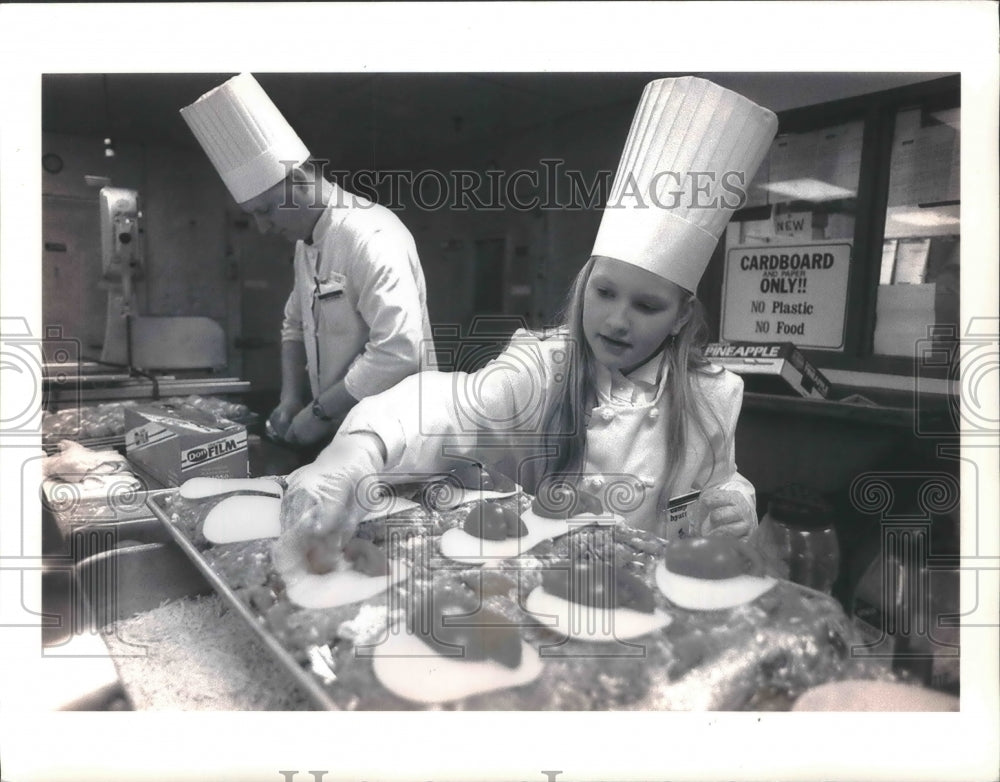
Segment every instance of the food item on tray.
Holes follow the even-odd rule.
[[[286,573],[284,577],[289,601],[304,608],[327,608],[351,604],[367,599],[382,592],[405,577],[407,570],[404,562],[391,563],[383,551],[369,540],[353,537],[343,546],[340,557],[334,558],[325,548],[313,547],[306,556],[305,566],[302,570]]]
[[[579,605],[601,608],[628,608],[645,613],[653,613],[655,605],[652,591],[622,564],[596,559],[559,560],[555,562],[542,574],[542,588],[551,595]]]
[[[501,612],[484,607],[479,595],[464,582],[446,581],[427,589],[408,605],[406,631],[415,635],[439,654],[473,661],[491,659],[511,669],[517,668],[522,659],[522,647],[520,634],[517,625]]]
[[[530,551],[541,542],[568,533],[571,528],[569,522],[556,520],[540,519],[521,509],[520,504],[513,505],[503,500],[485,500],[470,507],[462,526],[446,530],[440,538],[440,550],[443,555],[455,561],[473,564],[519,556]]]
[[[440,656],[414,635],[395,633],[378,646],[372,662],[373,671],[379,683],[395,696],[419,704],[437,704],[460,701],[478,696],[485,697],[496,691],[522,687],[535,681],[544,669],[537,651],[524,642],[519,642],[524,648],[522,661],[516,668],[510,669],[493,660],[466,660]]]
[[[563,491],[552,491],[535,497],[532,502],[531,509],[533,513],[542,518],[565,520],[587,514],[599,516],[605,512],[600,499],[584,491],[567,489]]]
[[[390,574],[389,560],[383,551],[370,541],[356,537],[351,539],[341,548],[340,557],[333,557],[329,549],[322,547],[311,547],[306,555],[307,571],[317,575],[324,575],[337,569],[342,560],[352,566],[355,571],[370,576],[385,576]]]
[[[201,532],[209,542],[216,544],[234,543],[265,538],[277,538],[281,531],[279,516],[281,500],[277,497],[260,494],[226,496],[207,513]]]
[[[42,426],[43,440],[48,443],[63,438],[83,440],[123,437],[125,432],[124,409],[141,403],[136,400],[125,400],[64,409],[53,413],[46,411],[43,415]],[[238,422],[245,422],[253,415],[245,404],[232,402],[216,397],[190,395],[186,397],[168,397],[157,401],[170,405],[186,405],[212,416]]]
[[[328,607],[321,601],[303,607],[292,600],[295,586],[269,568],[267,541],[212,546],[202,539],[195,544],[211,567],[260,618],[262,625],[303,667],[319,653],[331,663],[333,677],[319,680],[337,707],[351,710],[432,708],[481,710],[721,709],[788,707],[798,695],[817,684],[847,678],[891,678],[891,673],[874,660],[853,658],[850,649],[859,639],[839,604],[831,597],[779,580],[755,599],[722,610],[689,610],[669,600],[657,587],[656,572],[670,547],[655,536],[620,524],[574,528],[567,534],[539,541],[529,553],[484,564],[466,565],[441,557],[442,532],[461,531],[469,510],[463,506],[444,511],[425,508],[359,524],[358,535],[388,555],[392,577],[368,578],[382,585],[380,592],[350,604]],[[566,634],[572,616],[542,609],[538,620],[524,609],[537,606],[527,598],[544,592],[552,570],[565,572],[588,551],[599,551],[601,562],[615,565],[602,583],[605,596],[613,584],[615,605],[592,617],[596,628],[606,619],[612,633]],[[174,496],[170,501],[176,529],[189,537],[218,499],[187,500]],[[440,600],[440,630],[430,639],[411,632],[417,595]],[[520,493],[501,502],[529,512],[530,498]],[[658,627],[642,626],[633,633],[623,615],[661,623]],[[510,627],[517,628],[522,660],[513,668],[514,656]],[[732,558],[721,557],[725,578],[738,578]],[[448,615],[461,622],[444,630],[445,606],[462,612]],[[455,645],[467,648],[462,658],[441,655]],[[670,562],[688,575],[701,567],[679,565],[677,552]],[[577,612],[585,605],[554,597]]]
[[[41,469],[43,480],[40,491],[43,506],[64,523],[132,518],[145,512],[146,484],[134,474],[128,462],[118,452],[107,450],[92,450],[74,441],[59,441],[59,452],[42,460]]]
[[[460,465],[427,481],[421,490],[422,501],[427,507],[442,511],[450,510],[462,504],[479,500],[505,498],[517,493],[520,489],[515,482],[505,475],[475,462],[465,462]]]
[[[406,563],[401,561],[392,562],[371,542],[363,539],[353,538],[344,546],[342,559],[332,562],[307,559],[307,568],[284,574],[284,578],[288,599],[295,605],[308,609],[331,608],[356,603],[380,594],[393,585],[405,579],[408,571]]]
[[[406,565],[400,562],[389,576],[372,576],[353,570],[334,571],[324,574],[315,574],[304,571],[286,576],[286,588],[288,600],[296,606],[309,609],[333,608],[358,603],[369,599],[384,592],[392,585],[404,579],[406,574]]]
[[[189,395],[185,397],[172,397],[162,401],[172,404],[182,403],[198,409],[215,417],[237,422],[243,421],[252,415],[249,407],[244,404],[229,401],[218,397],[195,395]]]
[[[107,450],[92,450],[74,441],[64,440],[58,443],[59,452],[42,460],[41,469],[43,478],[50,478],[72,483],[78,483],[88,479],[95,479],[106,476],[130,472],[127,460],[115,451]]]
[[[130,401],[107,403],[90,406],[69,408],[52,413],[47,411],[43,414],[42,427],[43,439],[48,443],[65,437],[85,440],[106,438],[124,435],[124,408],[137,403]]]
[[[534,648],[522,640],[519,627],[501,612],[483,606],[475,593],[462,583],[452,582],[428,589],[411,602],[405,621],[394,627],[384,642],[373,647],[373,674],[386,689],[405,700],[428,704],[448,702],[503,689],[523,686],[535,680],[543,670],[542,661]]]
[[[746,542],[728,536],[717,536],[706,538],[686,538],[670,544],[663,562],[658,564],[655,574],[657,586],[672,603],[685,609],[710,611],[726,609],[755,600],[776,585],[776,580],[765,575],[763,562],[757,551]]]
[[[441,538],[441,553],[451,559],[472,564],[520,556],[532,551],[540,544],[566,535],[575,530],[593,526],[609,527],[624,523],[624,518],[614,514],[596,514],[579,510],[585,507],[600,509],[599,504],[579,503],[570,506],[581,513],[574,515],[549,511],[549,516],[541,516],[534,512],[536,499],[524,502],[519,514],[519,534],[516,538],[509,535],[501,540],[466,533],[463,529],[452,529],[445,531]],[[508,530],[513,525],[509,513],[505,517]]]
[[[233,479],[206,477],[197,477],[186,480],[179,488],[179,495],[186,499],[198,499],[236,492],[249,492],[281,497],[283,493],[283,489],[280,483],[272,478],[255,478]]]
[[[385,553],[371,542],[360,538],[352,538],[345,545],[343,551],[345,560],[350,563],[357,572],[370,576],[390,576],[390,563]]]
[[[605,607],[600,605],[584,604],[555,595],[543,587],[536,587],[528,596],[525,602],[525,609],[553,632],[575,639],[598,642],[613,642],[639,638],[668,626],[672,620],[669,614],[659,609],[651,609],[648,613],[625,606]]]
[[[633,560],[591,533],[572,536],[569,558],[555,561],[543,571],[540,585],[529,594],[525,602],[526,610],[553,631],[574,638],[592,641],[611,641],[637,638],[665,627],[672,621],[670,615],[656,607],[653,591],[630,567]]]
[[[526,526],[515,509],[510,509],[499,503],[488,501],[483,501],[473,505],[469,509],[462,530],[469,535],[483,540],[500,541],[509,538],[523,537],[528,531]]]
[[[600,499],[579,487],[560,482],[555,482],[542,488],[537,496],[532,498],[529,509],[523,513],[522,517],[532,530],[540,533],[544,530],[548,537],[554,537],[565,534],[572,529],[596,523],[624,523],[624,518],[605,509]]]
[[[172,502],[176,526],[187,534],[198,547],[206,547],[206,556],[226,568],[227,579],[238,579],[240,587],[250,586],[238,571],[242,561],[255,570],[263,553],[258,546],[236,547],[243,544],[266,540],[267,544],[280,534],[280,497],[259,493],[259,489],[282,488],[279,478],[220,480],[221,484],[239,485],[242,493],[185,497],[180,490]],[[284,593],[295,606],[310,609],[335,607],[369,599],[405,577],[407,570],[404,562],[391,569],[385,554],[369,540],[353,538],[344,546],[342,558],[330,562],[318,561],[314,556],[301,571],[285,575]],[[384,507],[405,512],[415,504],[403,498],[396,498]],[[259,590],[253,594],[259,599]]]

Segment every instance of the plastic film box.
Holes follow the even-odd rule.
[[[217,418],[189,405],[150,404],[125,409],[125,440],[127,459],[166,486],[178,486],[191,477],[245,478],[249,476],[249,464],[246,426],[221,418]]]

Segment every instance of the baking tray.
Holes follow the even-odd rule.
[[[89,496],[82,494],[69,505],[63,507],[48,498],[51,492],[59,487],[47,481],[42,486],[43,501],[42,508],[44,524],[48,524],[58,546],[51,547],[47,553],[72,554],[75,561],[107,549],[137,543],[163,543],[171,540],[149,509],[149,499],[169,491],[161,488],[143,490],[143,496],[134,503],[121,507],[113,507],[108,503],[107,495]]]
[[[873,670],[869,662],[854,659],[847,651],[860,640],[840,606],[830,596],[783,581],[767,596],[724,618],[712,611],[692,612],[676,609],[669,630],[656,635],[641,655],[625,655],[612,667],[580,663],[588,658],[603,659],[609,655],[566,654],[553,656],[552,677],[540,679],[528,691],[516,688],[470,697],[456,707],[471,710],[549,709],[558,710],[631,709],[699,711],[786,710],[794,694],[818,683],[845,678],[881,678],[888,673]],[[295,644],[295,632],[283,639],[280,620],[275,627],[259,614],[242,587],[208,551],[201,551],[190,525],[171,522],[177,489],[151,500],[149,508],[205,580],[255,632],[263,644],[262,651],[290,674],[312,706],[326,710],[356,709],[397,710],[417,707],[379,687],[359,706],[353,698],[375,681],[370,672],[337,670],[338,650],[331,646],[332,658],[328,660],[319,646],[314,657],[308,633],[304,644]],[[568,557],[568,535],[533,555],[523,575],[527,581],[540,581],[538,568]],[[649,567],[660,548],[648,533],[625,531],[623,539],[640,562]],[[533,644],[553,643],[544,627],[529,625],[524,639]],[[458,523],[459,510],[443,512],[434,522],[435,528]],[[637,679],[646,683],[637,689],[635,699],[621,697]],[[433,543],[428,542],[422,556],[434,556]],[[338,682],[332,686],[325,673],[333,673]],[[655,661],[656,668],[644,669],[645,661]],[[451,568],[444,568],[442,580],[447,582]],[[579,698],[581,681],[589,682]],[[426,535],[427,542],[439,534]]]
[[[175,489],[148,499],[147,504],[150,510],[164,526],[172,538],[214,589],[237,613],[256,634],[267,651],[281,666],[285,668],[316,708],[327,710],[338,710],[336,704],[318,681],[296,661],[294,657],[271,635],[251,610],[235,593],[219,574],[214,571],[198,550],[170,520],[168,512],[159,504],[166,498],[174,495],[179,491]]]

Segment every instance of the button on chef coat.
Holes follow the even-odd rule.
[[[653,530],[658,521],[658,494],[655,489],[664,484],[668,465],[666,450],[666,417],[650,416],[650,412],[658,407],[666,380],[668,368],[664,354],[660,353],[628,375],[599,365],[595,369],[597,404],[587,424],[587,452],[584,473],[592,477],[585,479],[588,489],[602,499],[605,508],[625,516],[633,526]],[[596,475],[603,479],[595,482]]]
[[[387,449],[386,470],[408,476],[448,468],[447,456],[473,459],[496,466],[534,493],[540,476],[531,469],[545,452],[543,411],[569,375],[564,357],[574,353],[564,331],[543,339],[522,330],[516,333],[504,353],[475,373],[423,372],[356,406],[345,421],[341,433],[373,432],[381,438]],[[690,374],[693,390],[707,410],[704,433],[689,420],[686,430],[687,446],[684,454],[666,453],[666,424],[669,401],[664,392],[668,365],[657,357],[625,378],[619,374],[597,371],[597,406],[586,412],[587,442],[586,486],[593,482],[616,504],[624,504],[631,487],[643,486],[637,507],[622,513],[630,524],[672,540],[682,536],[684,524],[666,520],[668,499],[710,486],[738,491],[747,498],[752,509],[756,504],[753,486],[736,470],[734,436],[742,400],[743,383],[739,377],[715,365]],[[669,459],[681,460],[671,486],[665,485]],[[713,470],[712,445],[718,458]]]
[[[314,398],[343,378],[347,391],[358,400],[382,391],[420,368],[421,364],[433,366],[431,331],[427,312],[425,282],[412,235],[389,209],[333,186],[333,196],[312,232],[311,243],[296,242],[294,262],[294,287],[286,303],[281,339],[304,342],[311,391]]]

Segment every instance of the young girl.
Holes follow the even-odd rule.
[[[702,350],[708,330],[694,291],[731,213],[741,202],[721,198],[720,182],[749,184],[777,129],[774,114],[705,80],[690,78],[653,81],[643,94],[590,258],[573,283],[562,328],[542,335],[519,330],[499,358],[474,373],[423,372],[374,397],[363,400],[346,419],[334,441],[313,463],[291,474],[282,507],[283,532],[273,551],[278,571],[294,568],[307,554],[325,548],[334,557],[364,512],[363,487],[371,476],[430,474],[451,468],[459,460],[476,460],[513,478],[531,493],[544,495],[561,486],[597,496],[605,509],[623,515],[629,524],[671,539],[687,534],[747,536],[756,525],[754,489],[736,470],[733,438],[742,399],[742,380],[705,360]],[[670,518],[670,499],[700,490],[700,496],[687,521]],[[702,180],[685,200],[669,189],[693,172]]]

